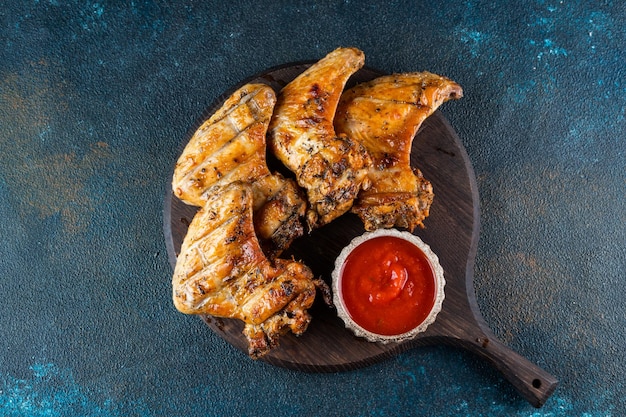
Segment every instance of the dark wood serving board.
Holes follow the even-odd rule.
[[[419,168],[433,185],[435,198],[424,228],[415,231],[438,255],[446,277],[445,300],[435,323],[413,340],[397,344],[371,343],[355,337],[346,329],[334,310],[323,303],[320,296],[310,311],[313,319],[306,333],[298,338],[290,334],[281,337],[280,346],[261,359],[273,365],[310,372],[333,372],[354,369],[372,364],[416,346],[434,344],[448,344],[469,350],[492,363],[519,391],[534,406],[541,407],[556,388],[558,382],[554,377],[507,347],[496,338],[481,317],[473,288],[473,268],[479,234],[479,199],[473,169],[460,139],[441,113],[437,111],[425,121],[414,140],[412,152],[412,165]],[[352,238],[365,232],[361,222],[355,215],[347,214],[310,234],[297,240],[283,257],[293,256],[307,264],[317,276],[321,276],[329,283],[335,259]],[[165,198],[164,215],[164,230],[170,262],[174,265],[189,224],[197,209],[184,204],[168,191]],[[245,80],[225,93],[214,102],[181,143],[181,151],[199,125],[214,112],[234,90],[249,82],[261,82],[270,85],[278,93],[283,86],[308,67],[310,62],[277,67]],[[205,317],[203,319],[211,329],[243,352],[247,352],[247,344],[242,332],[243,324],[237,320]],[[365,67],[351,78],[349,85],[372,79],[381,73]]]

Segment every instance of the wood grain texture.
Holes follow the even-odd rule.
[[[306,333],[299,337],[289,334],[281,338],[280,346],[261,359],[274,365],[309,372],[334,372],[354,369],[375,363],[416,346],[434,344],[447,344],[469,350],[490,362],[507,378],[530,403],[537,407],[541,407],[554,391],[558,383],[554,377],[507,347],[495,337],[480,315],[473,287],[473,268],[479,234],[479,199],[473,169],[462,143],[441,112],[437,111],[424,122],[414,141],[411,156],[412,166],[418,167],[433,185],[435,198],[424,228],[415,231],[436,253],[445,272],[446,283],[443,307],[434,324],[413,340],[397,344],[371,343],[355,337],[346,329],[334,310],[318,299],[310,311],[313,319]],[[361,222],[355,215],[348,214],[296,241],[283,257],[291,256],[306,263],[316,275],[329,282],[335,259],[352,238],[365,232]],[[183,240],[196,208],[185,205],[169,191],[166,195],[164,209],[164,229],[169,258],[173,268]],[[197,127],[216,110],[233,91],[248,82],[262,82],[270,85],[277,91],[311,64],[303,63],[277,67],[243,81],[216,100],[181,143],[181,151]],[[243,324],[235,320],[202,316],[206,324],[224,339],[243,352],[247,352],[247,342],[242,334]],[[372,79],[381,73],[365,67],[354,75],[348,85]],[[271,164],[270,168],[282,170],[280,166]]]

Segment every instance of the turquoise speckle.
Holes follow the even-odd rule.
[[[568,56],[568,52],[566,49],[555,44],[553,40],[546,38],[541,44],[541,49],[536,55],[537,60],[541,60],[545,56],[561,56],[565,57]],[[537,47],[538,43],[531,39],[530,44]]]
[[[462,29],[457,31],[460,39],[463,43],[467,44],[470,52],[473,57],[477,57],[480,53],[480,49],[488,40],[489,36],[482,32],[475,30]]]
[[[4,417],[16,417],[20,416],[37,417],[105,417],[132,416],[147,417],[153,416],[144,404],[134,402],[127,405],[117,404],[109,398],[101,401],[96,400],[93,392],[77,383],[70,370],[61,369],[52,363],[36,363],[29,367],[32,374],[30,378],[21,379],[8,375],[0,375],[0,415]]]
[[[556,46],[554,42],[552,40],[548,39],[544,39],[544,47],[548,48],[549,53],[555,55],[560,55],[567,56],[567,52],[564,48]]]
[[[101,5],[97,3],[96,3],[94,4],[93,5],[94,13],[98,18],[101,17],[104,12],[104,7]]]

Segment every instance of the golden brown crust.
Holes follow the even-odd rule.
[[[412,140],[422,122],[444,101],[462,96],[462,90],[456,83],[431,73],[411,73],[383,77],[360,85],[342,94],[346,80],[364,64],[364,54],[356,48],[339,48],[312,66],[286,86],[277,99],[272,89],[264,84],[249,84],[236,91],[195,133],[177,162],[172,185],[175,195],[188,204],[200,206],[183,241],[172,280],[174,306],[183,313],[233,318],[243,321],[250,357],[258,358],[277,345],[281,335],[291,331],[298,336],[307,329],[311,318],[308,312],[319,288],[326,300],[330,299],[328,286],[321,280],[314,279],[311,270],[303,263],[276,257],[296,238],[304,234],[301,219],[305,214],[310,228],[321,227],[350,209],[362,218],[367,229],[398,226],[413,229],[428,216],[433,196],[432,187],[419,170],[410,168]],[[269,131],[270,149],[296,176],[296,181],[270,172],[265,161],[266,135]],[[305,188],[306,199],[298,186]]]
[[[294,180],[285,178],[278,174],[271,174],[266,164],[266,133],[276,100],[275,94],[271,87],[263,84],[246,84],[231,95],[217,111],[197,129],[179,158],[174,171],[172,186],[175,195],[185,203],[201,207],[216,190],[232,182],[241,181],[253,184],[254,196],[255,224],[259,226],[256,232],[269,256],[275,256],[288,247],[291,242],[304,233],[301,221],[306,211],[306,201]]]
[[[361,218],[367,230],[397,226],[412,230],[418,226],[423,226],[423,221],[428,215],[434,197],[432,186],[418,169],[411,168],[410,159],[413,138],[424,120],[429,116],[445,101],[462,97],[462,89],[458,84],[444,77],[427,72],[385,75],[369,82],[360,84],[344,92],[339,103],[334,121],[336,132],[348,135],[363,144],[371,156],[373,163],[368,173],[371,184],[369,188],[360,192],[357,200],[351,210]]]
[[[232,94],[216,112],[198,128],[186,146],[178,160],[174,171],[172,187],[175,195],[187,204],[202,206],[210,193],[212,187],[218,187],[233,181],[253,182],[256,178],[270,174],[265,162],[266,132],[276,99],[274,91],[268,86],[261,84],[247,84]]]
[[[338,48],[310,67],[283,88],[279,95],[269,129],[269,144],[272,151],[295,175],[299,185],[306,190],[309,207],[307,218],[310,227],[314,228],[326,224],[347,211],[361,188],[367,188],[366,167],[369,163],[369,156],[361,144],[344,135],[336,135],[333,126],[333,120],[337,104],[346,82],[352,74],[362,67],[364,60],[363,52],[355,48]]]
[[[277,343],[279,336],[290,330],[298,335],[305,331],[310,320],[307,310],[313,304],[317,285],[309,268],[297,261],[276,259],[272,262],[263,253],[255,232],[253,222],[253,192],[251,184],[234,182],[218,190],[207,198],[206,202],[193,219],[181,247],[172,281],[174,306],[180,311],[187,314],[201,314],[239,319],[246,324],[244,332],[249,341],[251,356],[257,357],[265,353]]]

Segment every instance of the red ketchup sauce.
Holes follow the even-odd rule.
[[[435,303],[436,288],[434,272],[427,257],[420,249],[404,239],[391,236],[379,236],[366,241],[355,248],[347,257],[342,270],[341,291],[346,309],[354,322],[366,330],[379,335],[399,335],[407,332],[418,326],[427,318]]]

